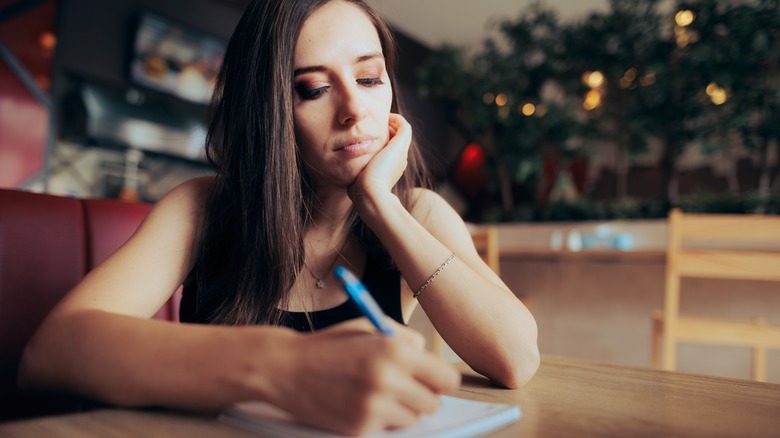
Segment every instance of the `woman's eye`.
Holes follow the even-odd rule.
[[[377,78],[362,78],[357,80],[357,83],[364,86],[370,87],[384,84],[384,83],[380,77],[375,77]]]
[[[302,100],[313,100],[318,98],[325,93],[326,93],[329,87],[327,86],[322,87],[310,89],[303,87],[298,88],[298,92]]]

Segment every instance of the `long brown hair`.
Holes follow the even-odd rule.
[[[293,56],[300,31],[307,18],[318,8],[331,0],[254,0],[245,10],[229,42],[212,99],[212,114],[206,142],[207,157],[218,170],[206,206],[198,258],[187,281],[182,311],[184,320],[234,325],[278,323],[281,317],[280,304],[284,302],[304,262],[304,230],[308,222],[313,193],[296,146],[293,122]],[[391,85],[394,91],[391,112],[402,112],[395,78],[396,50],[392,31],[379,15],[361,0],[342,0],[361,7],[373,23],[381,41]],[[429,178],[417,146],[413,141],[406,171],[393,190],[408,209],[412,205],[411,189],[417,186],[429,186]],[[351,231],[368,250],[382,250],[378,240],[353,210],[351,217]]]

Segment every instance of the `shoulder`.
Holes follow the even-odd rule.
[[[195,178],[182,183],[172,189],[156,202],[146,220],[161,225],[189,225],[197,229],[202,219],[209,192],[214,180],[213,176]]]
[[[214,176],[207,176],[191,179],[186,181],[173,188],[160,199],[155,205],[155,209],[167,209],[173,207],[185,207],[188,211],[198,206],[202,206],[207,200],[209,192],[214,180]]]
[[[419,223],[438,239],[453,249],[460,249],[464,246],[473,246],[468,228],[458,212],[440,194],[428,189],[416,188],[413,192],[413,202],[409,212]]]
[[[460,216],[442,196],[433,190],[422,188],[415,188],[412,192],[412,204],[409,211],[416,220],[424,225],[432,221],[444,220],[448,222],[454,220],[462,222]]]

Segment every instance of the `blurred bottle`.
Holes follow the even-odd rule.
[[[582,236],[579,231],[573,230],[568,232],[567,239],[567,246],[568,250],[573,252],[577,252],[583,249],[583,241]]]
[[[553,230],[550,235],[550,248],[554,251],[559,251],[563,248],[564,238],[563,233],[559,230]]]
[[[609,226],[598,226],[594,233],[587,233],[582,236],[582,245],[583,249],[614,249],[622,251],[628,251],[634,248],[634,240],[632,235],[628,232],[614,233]]]

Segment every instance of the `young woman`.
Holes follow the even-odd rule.
[[[536,324],[527,309],[481,260],[460,217],[437,194],[424,188],[425,171],[394,91],[394,46],[390,30],[374,11],[360,0],[257,0],[246,9],[229,44],[216,89],[207,149],[218,170],[217,176],[189,181],[172,190],[157,203],[134,236],[104,263],[93,271],[57,306],[28,345],[21,364],[20,383],[23,387],[69,391],[122,406],[154,405],[193,409],[216,408],[235,401],[267,400],[308,423],[342,433],[359,434],[412,424],[421,414],[437,409],[438,394],[456,389],[460,377],[452,366],[424,351],[421,336],[404,327],[418,302],[446,341],[471,367],[503,386],[516,387],[531,379],[539,364]],[[346,265],[361,277],[394,324],[397,336],[383,337],[351,307],[331,273],[335,265]],[[180,325],[149,319],[181,283],[185,284]]]

